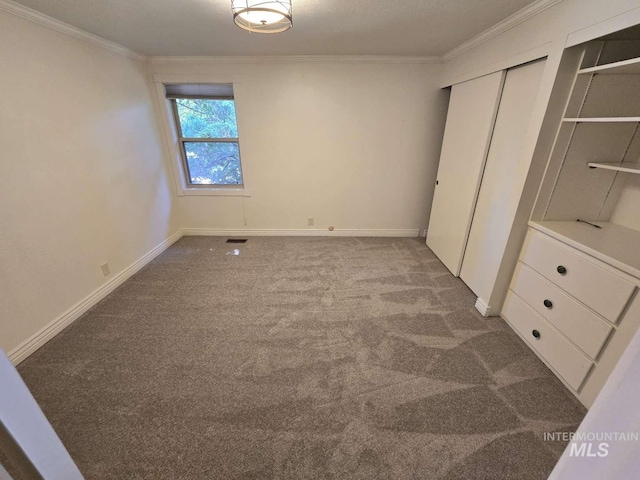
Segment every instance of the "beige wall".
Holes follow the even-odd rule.
[[[449,94],[439,88],[441,65],[404,63],[270,62],[252,64],[205,61],[151,64],[153,74],[179,74],[189,78],[232,79],[240,84],[236,91],[241,153],[252,197],[179,197],[178,204],[183,226],[189,228],[224,229],[325,229],[331,225],[338,229],[390,230],[405,229],[425,230],[428,222]],[[315,227],[307,227],[307,217],[315,217]]]
[[[621,192],[620,198],[613,211],[610,220],[611,222],[637,230],[640,230],[640,214],[638,210],[640,203],[640,176],[636,175],[628,175]]]
[[[145,64],[0,11],[0,89],[3,93],[0,115],[0,230],[2,234],[0,241],[0,348],[10,352],[170,236],[180,226],[172,212],[172,189]],[[98,265],[108,261],[113,274],[104,278]]]

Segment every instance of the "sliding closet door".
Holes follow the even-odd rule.
[[[485,305],[489,302],[509,237],[530,164],[531,158],[524,158],[520,155],[525,137],[527,133],[545,65],[545,59],[507,70],[505,82],[480,190],[465,252],[460,276]]]
[[[476,200],[497,111],[504,79],[504,72],[498,72],[455,85],[452,88],[432,209],[427,235],[427,244],[431,249],[454,275],[458,277]]]

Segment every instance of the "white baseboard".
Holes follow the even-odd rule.
[[[493,312],[491,312],[491,307],[484,302],[484,301],[479,298],[477,298],[477,300],[475,304],[475,308],[485,317],[494,316]]]
[[[183,236],[183,231],[179,230],[124,270],[68,310],[42,329],[7,354],[13,364],[17,365],[38,349],[65,328],[132,276]]]
[[[182,230],[184,236],[311,236],[356,237],[418,237],[420,232],[419,229],[336,229],[332,231],[325,229],[228,229],[186,228]]]

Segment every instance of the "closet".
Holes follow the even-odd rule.
[[[640,325],[640,119],[640,30],[636,27],[567,49],[565,57],[578,58],[572,84],[566,97],[566,105],[531,216],[527,234],[502,312],[503,317],[520,336],[584,405],[590,406]]]
[[[505,72],[501,71],[452,86],[431,215],[427,235],[427,243],[445,265],[455,276],[459,275],[474,210],[504,83]]]
[[[497,281],[498,273],[511,232],[516,211],[531,160],[519,155],[527,131],[546,61],[540,60],[454,85],[452,88],[432,209],[427,235],[427,244],[454,275],[459,276],[479,298],[477,305],[483,314],[490,314],[487,307]]]
[[[527,132],[546,61],[541,60],[508,70],[493,133],[467,244],[461,268],[460,277],[486,306],[499,303],[491,300],[499,271],[511,232],[515,215],[529,170],[530,160],[520,155],[524,138]]]

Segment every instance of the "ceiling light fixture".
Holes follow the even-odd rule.
[[[292,11],[291,0],[231,0],[233,16],[234,21],[237,26],[248,31],[258,33],[278,33],[286,31],[292,27]]]

